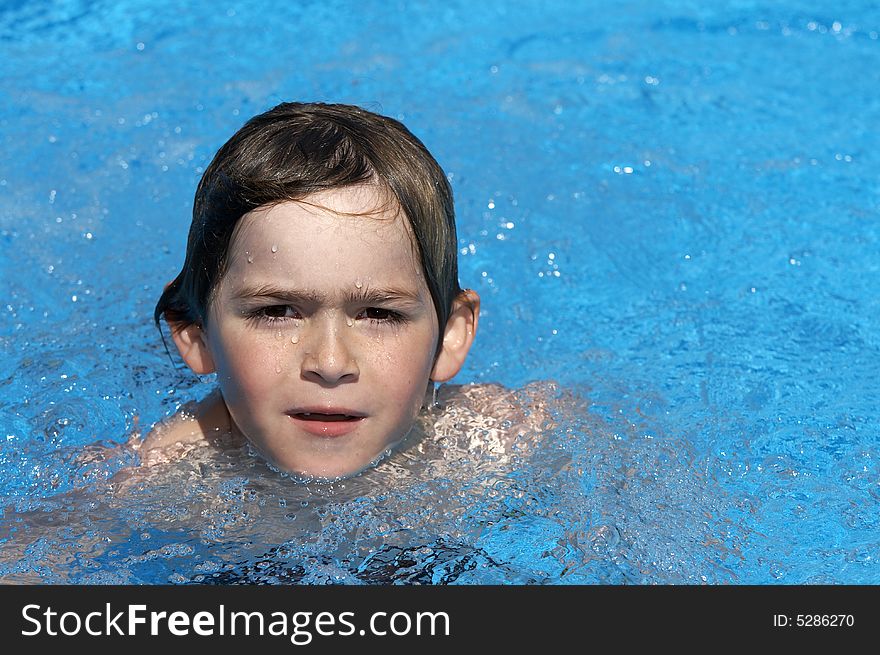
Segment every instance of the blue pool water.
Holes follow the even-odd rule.
[[[0,582],[607,583],[880,583],[880,406],[880,233],[877,219],[880,202],[880,9],[864,0],[818,4],[793,0],[469,3],[297,2],[170,3],[71,0],[65,3],[0,1],[0,121],[4,156],[0,162]],[[457,382],[501,383],[520,403],[545,403],[552,420],[542,436],[508,458],[470,448],[467,435],[482,429],[461,404],[422,419],[423,435],[362,476],[333,484],[301,484],[274,473],[256,458],[236,450],[199,453],[147,476],[108,480],[138,458],[129,448],[111,449],[213,387],[169,361],[150,315],[161,288],[180,268],[195,184],[215,151],[247,118],[285,99],[351,102],[401,119],[433,152],[452,180],[458,211],[461,281],[484,298],[478,341]]]

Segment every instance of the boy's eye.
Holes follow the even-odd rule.
[[[277,305],[273,306],[264,307],[259,310],[259,314],[267,318],[277,319],[278,318],[299,318],[299,313],[293,308],[287,305]]]
[[[360,319],[364,319],[387,322],[399,322],[403,320],[403,317],[398,313],[392,310],[374,307],[370,307],[361,311],[357,318]]]

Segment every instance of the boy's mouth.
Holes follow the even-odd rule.
[[[339,421],[354,421],[364,417],[341,413],[328,413],[306,412],[296,412],[290,414],[292,417],[308,421],[336,422]]]
[[[288,416],[302,429],[308,433],[322,438],[331,437],[341,437],[355,432],[366,415],[346,408],[338,407],[315,409],[318,408],[297,408],[288,412]]]

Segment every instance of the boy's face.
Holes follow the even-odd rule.
[[[228,268],[213,298],[202,337],[234,424],[260,452],[281,469],[324,477],[338,477],[359,471],[408,433],[422,404],[432,371],[439,335],[436,312],[404,216],[375,187],[364,185],[314,194],[302,202],[289,202],[256,210],[243,217],[230,245]]]

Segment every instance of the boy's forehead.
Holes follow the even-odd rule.
[[[320,226],[319,234],[311,234],[312,238],[325,235],[327,228],[334,228],[325,236],[333,237],[334,233],[345,232],[350,236],[359,232],[378,235],[385,239],[400,237],[412,238],[411,229],[399,204],[392,193],[377,185],[366,184],[318,192],[296,201],[286,201],[257,208],[242,217],[233,234],[233,240],[240,238],[259,239],[266,232],[284,233],[289,227],[292,237],[302,232],[304,228]]]
[[[390,202],[386,195],[372,185],[362,185],[313,194],[299,201],[287,201],[253,210],[241,218],[232,236],[228,254],[230,268],[249,275],[271,270],[326,271],[329,265],[337,270],[354,266],[366,273],[370,270],[381,272],[396,269],[398,273],[408,272],[422,279],[421,265],[408,222],[396,201]]]
[[[387,187],[377,184],[360,184],[346,187],[325,190],[308,195],[300,199],[280,202],[254,209],[243,217],[260,218],[264,220],[283,219],[292,215],[297,217],[320,216],[339,219],[350,218],[367,218],[389,224],[400,220],[404,226],[409,227],[396,197]]]
[[[385,185],[377,183],[365,183],[320,191],[307,196],[299,202],[331,213],[342,214],[367,214],[396,215],[399,211],[399,205],[395,196]]]

